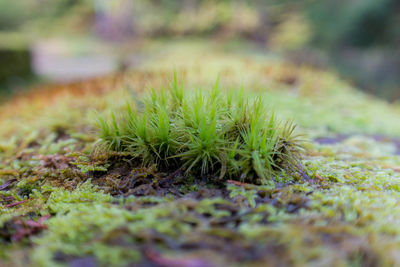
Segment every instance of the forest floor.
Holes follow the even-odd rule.
[[[154,52],[132,71],[74,83],[42,87],[15,95],[0,105],[0,266],[168,266],[400,266],[400,136],[400,104],[390,104],[362,93],[332,73],[287,62],[276,56],[246,52],[234,45],[221,46],[211,42],[155,42],[147,49]],[[156,166],[141,169],[123,153],[95,154],[96,131],[94,110],[103,114],[124,109],[127,101],[132,101],[150,88],[167,87],[175,70],[187,88],[211,88],[218,77],[222,88],[243,88],[249,97],[260,96],[280,118],[293,120],[304,135],[305,154],[302,160],[303,171],[290,179],[273,179],[265,185],[254,185],[229,180],[215,185],[200,177],[185,178],[180,169],[161,173]]]

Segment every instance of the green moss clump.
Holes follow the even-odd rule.
[[[295,125],[290,122],[282,123],[277,121],[273,113],[267,110],[264,103],[260,97],[253,100],[244,97],[242,92],[233,91],[223,92],[219,89],[218,84],[211,90],[205,91],[184,91],[183,87],[178,85],[176,77],[169,90],[157,92],[153,90],[147,98],[141,103],[143,108],[133,109],[130,105],[118,118],[113,114],[111,122],[100,116],[98,123],[100,131],[101,144],[109,150],[128,152],[133,158],[141,160],[142,164],[146,166],[156,164],[163,169],[175,169],[179,167],[183,168],[187,174],[191,173],[211,176],[214,179],[229,179],[243,180],[255,183],[264,182],[279,174],[282,170],[293,172],[297,170],[302,149],[299,140],[299,136],[294,133]]]

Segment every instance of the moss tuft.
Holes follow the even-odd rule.
[[[211,177],[215,180],[220,179],[231,179],[261,183],[266,181],[277,175],[282,171],[293,172],[297,170],[302,149],[300,143],[299,136],[295,134],[295,125],[290,122],[280,123],[271,111],[267,110],[263,101],[260,97],[254,99],[246,98],[241,91],[230,91],[224,92],[219,88],[218,83],[210,90],[185,91],[177,82],[176,77],[168,90],[152,91],[143,101],[143,108],[134,109],[129,104],[124,112],[117,115],[113,114],[109,121],[100,116],[98,120],[101,143],[107,150],[112,150],[128,152],[135,159],[139,159],[144,166],[155,164],[164,169],[175,169],[180,167],[185,170],[187,174],[198,174]]]

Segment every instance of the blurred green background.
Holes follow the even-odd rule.
[[[16,1],[0,0],[0,83],[3,90],[35,81],[39,78],[50,80],[65,80],[78,79],[107,73],[126,67],[133,67],[139,59],[125,60],[138,49],[145,39],[210,39],[220,42],[253,43],[257,48],[257,52],[279,54],[296,63],[316,66],[320,68],[333,69],[343,77],[367,92],[392,101],[400,99],[400,1],[394,0],[298,0],[294,1],[284,0],[140,0],[22,0]]]

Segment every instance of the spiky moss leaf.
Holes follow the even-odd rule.
[[[100,117],[99,137],[106,148],[130,152],[133,158],[140,159],[144,165],[158,164],[161,168],[165,167],[176,168],[180,167],[186,170],[186,174],[197,173],[204,175],[209,175],[215,179],[228,178],[246,180],[255,183],[264,183],[284,170],[288,172],[295,172],[298,167],[302,149],[299,140],[294,131],[295,126],[291,123],[280,124],[275,118],[274,114],[267,110],[261,96],[252,101],[243,96],[243,90],[236,94],[230,91],[225,94],[219,88],[218,83],[210,90],[200,90],[185,92],[177,85],[176,76],[170,90],[157,92],[153,90],[144,100],[144,109],[135,111],[128,107],[126,112],[121,115],[121,119],[117,122],[114,115],[109,123]]]

